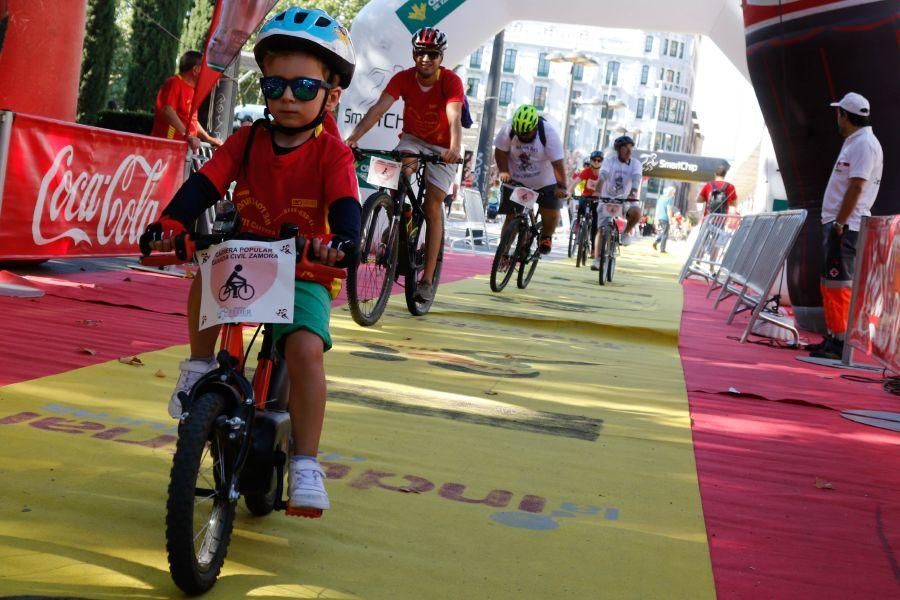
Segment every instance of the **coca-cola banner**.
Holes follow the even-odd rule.
[[[137,253],[138,238],[148,224],[156,220],[184,179],[186,143],[124,133],[15,113],[8,152],[5,182],[0,199],[0,259],[39,259],[55,257],[76,257],[125,255]]]
[[[853,294],[853,313],[850,319],[849,343],[873,357],[886,368],[900,374],[900,215],[881,217],[869,217],[864,220],[863,233],[858,251],[861,255],[859,271],[856,275]]]

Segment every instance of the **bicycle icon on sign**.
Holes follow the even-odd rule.
[[[243,300],[250,300],[255,294],[255,290],[253,286],[249,284],[245,278],[239,274],[243,269],[242,265],[236,265],[234,270],[225,283],[220,289],[218,293],[218,297],[219,301],[226,301],[232,298]]]

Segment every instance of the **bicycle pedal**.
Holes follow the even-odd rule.
[[[323,510],[318,508],[304,507],[293,508],[288,505],[285,510],[287,515],[311,519],[321,518],[323,515]]]

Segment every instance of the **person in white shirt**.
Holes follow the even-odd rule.
[[[567,196],[567,182],[562,141],[556,129],[542,118],[535,107],[527,104],[519,107],[511,119],[497,134],[494,141],[495,159],[499,172],[499,180],[503,183],[514,182],[539,192],[537,203],[541,211],[542,232],[539,249],[542,254],[548,254],[552,248],[552,237],[560,218],[561,199]],[[511,189],[503,185],[501,189],[501,203],[499,212],[508,216],[515,210],[515,205],[510,199]],[[507,218],[504,224],[504,231],[511,219]]]
[[[633,240],[632,233],[635,227],[641,219],[642,213],[638,196],[643,175],[643,166],[640,160],[632,156],[634,141],[630,136],[625,135],[617,138],[614,142],[614,154],[604,161],[599,176],[601,186],[600,199],[626,200],[623,205],[627,221],[625,230],[622,237],[622,244],[627,245]],[[599,248],[601,243],[600,236],[602,232],[598,232],[594,247]],[[595,270],[599,269],[599,255],[594,261],[591,268]],[[603,206],[598,206],[598,221],[600,218],[600,212]]]
[[[869,216],[879,190],[883,169],[883,150],[870,125],[870,105],[867,99],[858,93],[851,92],[830,106],[837,107],[837,122],[840,133],[845,139],[824,193],[822,212],[824,258],[821,288],[826,324],[828,332],[822,343],[813,346],[811,355],[820,358],[840,359],[843,352],[844,337],[848,323],[856,248],[862,217]]]

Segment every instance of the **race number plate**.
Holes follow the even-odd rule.
[[[292,240],[265,242],[233,240],[197,252],[202,284],[200,330],[223,323],[292,323],[294,310],[294,280],[296,260],[296,247]]]
[[[623,210],[623,206],[621,204],[609,202],[610,203],[601,203],[602,208],[601,211],[601,216],[606,217],[610,217],[615,218],[621,215]]]
[[[539,196],[538,192],[535,191],[528,188],[520,187],[516,187],[512,192],[510,196],[510,200],[526,208],[531,209],[535,204]]]
[[[382,187],[395,190],[398,188],[402,165],[401,163],[373,156],[370,161],[367,177],[367,182],[377,187]]]

